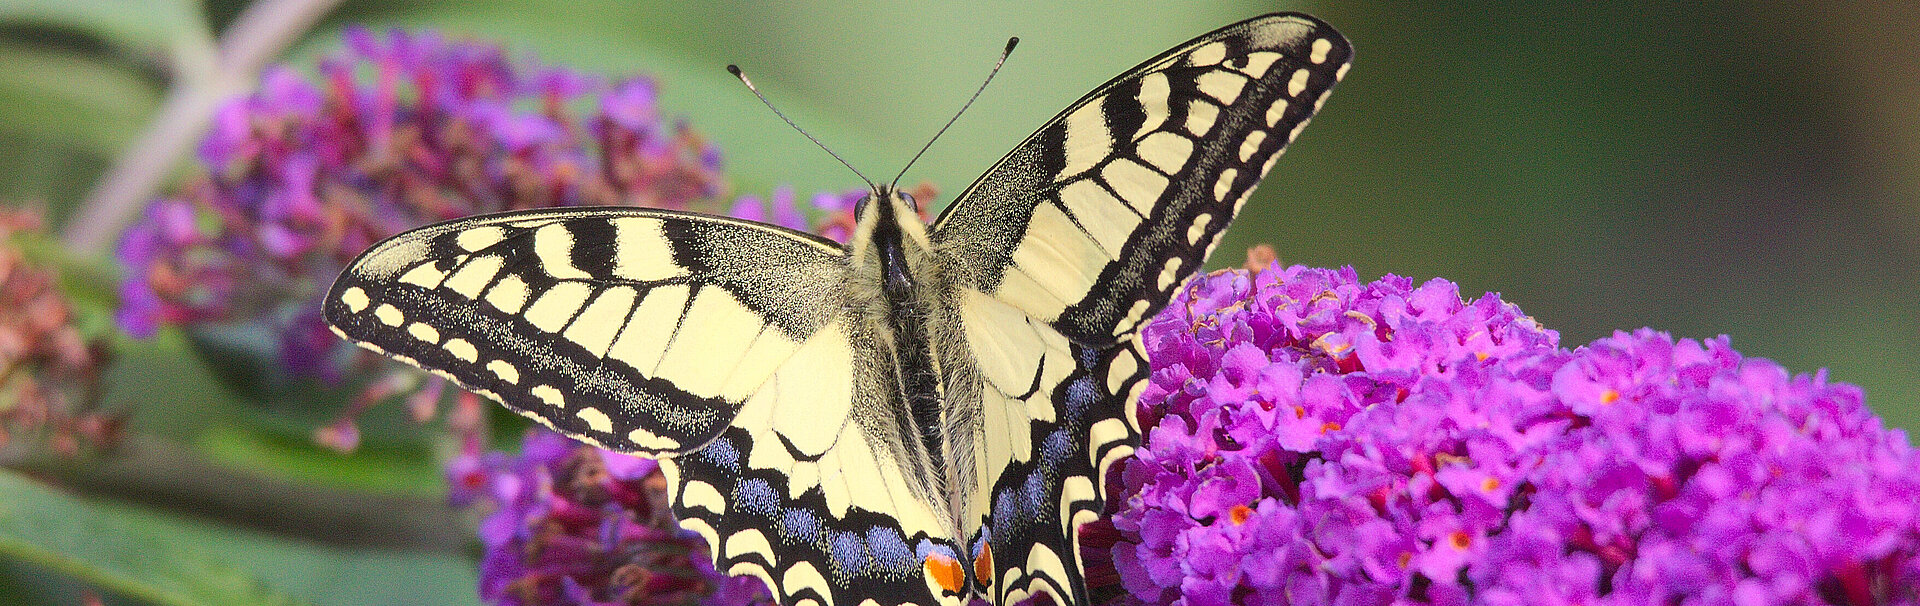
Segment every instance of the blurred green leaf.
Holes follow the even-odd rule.
[[[198,2],[194,0],[0,0],[0,21],[71,29],[95,36],[110,44],[129,49],[139,49],[163,46],[176,37],[191,32],[204,31]]]
[[[159,604],[195,605],[208,604],[293,604],[299,601],[273,590],[258,577],[220,557],[217,551],[168,525],[127,518],[83,500],[48,489],[12,472],[0,472],[0,554],[56,570],[108,589]]]
[[[115,365],[108,371],[104,401],[106,408],[132,411],[130,430],[193,445],[197,453],[219,464],[276,478],[369,493],[439,497],[443,484],[432,445],[442,430],[437,426],[412,423],[402,403],[382,403],[361,416],[362,449],[347,456],[314,444],[313,432],[342,413],[352,388],[326,388],[310,378],[269,389],[240,390],[222,380],[205,358],[207,350],[189,344],[180,330],[164,330],[154,339],[124,341]]]
[[[364,447],[350,454],[344,454],[317,445],[310,439],[311,429],[295,440],[231,426],[218,426],[201,435],[194,446],[209,459],[240,468],[260,471],[293,481],[386,494],[401,494],[425,497],[440,497],[446,493],[441,471],[427,448]],[[419,427],[414,432],[422,437],[439,430]]]
[[[0,136],[17,137],[104,155],[114,154],[144,128],[146,119],[160,99],[153,85],[128,69],[112,65],[78,54],[14,44],[0,44],[0,86],[0,105],[8,109],[0,123]]]

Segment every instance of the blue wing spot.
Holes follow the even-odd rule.
[[[1059,428],[1051,432],[1041,443],[1039,447],[1043,468],[1056,468],[1069,457],[1072,451],[1072,440],[1065,428]]]
[[[1020,497],[1022,509],[1025,513],[1036,516],[1046,508],[1046,492],[1044,479],[1037,473],[1028,476],[1022,487]]]
[[[843,571],[855,571],[867,569],[869,559],[866,546],[857,533],[845,531],[834,531],[829,533],[829,548],[833,559],[838,568]]]
[[[818,518],[813,512],[803,509],[787,509],[782,517],[782,535],[806,543],[818,543],[822,530],[822,524]]]
[[[866,540],[873,558],[883,570],[900,570],[912,568],[914,564],[912,551],[908,547],[899,531],[891,528],[877,526],[868,530]]]
[[[731,440],[723,437],[713,441],[699,452],[706,462],[734,473],[739,473],[739,452]]]
[[[749,478],[740,482],[735,489],[735,501],[741,510],[766,518],[773,518],[779,511],[779,499],[773,488],[767,480],[760,478]]]
[[[1068,383],[1065,387],[1065,404],[1067,411],[1068,423],[1077,424],[1086,418],[1088,409],[1099,399],[1100,395],[1091,375],[1081,374],[1078,378]]]
[[[993,514],[993,520],[1014,520],[1018,514],[1014,500],[1015,496],[1010,491],[1001,491],[994,495]]]

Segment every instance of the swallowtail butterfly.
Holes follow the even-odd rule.
[[[1230,25],[1166,51],[1090,92],[1013,149],[928,225],[919,221],[915,199],[889,187],[876,187],[857,212],[857,227],[847,245],[780,227],[708,215],[639,208],[570,208],[478,216],[416,229],[373,246],[346,269],[325,299],[325,318],[343,338],[446,377],[576,439],[608,449],[660,458],[680,523],[708,539],[718,570],[762,578],[782,604],[959,605],[976,596],[1004,606],[1044,592],[1065,605],[1089,604],[1076,530],[1103,511],[1103,472],[1131,452],[1139,437],[1134,407],[1149,367],[1136,333],[1199,268],[1252,190],[1324,101],[1349,64],[1352,49],[1340,34],[1309,15],[1273,14]]]

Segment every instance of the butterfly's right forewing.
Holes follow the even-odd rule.
[[[1349,63],[1352,48],[1339,33],[1310,15],[1275,14],[1248,20],[1205,35],[1146,62],[1086,95],[1017,147],[956,199],[935,224],[933,238],[974,275],[980,290],[1012,304],[1079,343],[1110,343],[1131,333],[1167,303],[1179,284],[1196,272],[1255,186],[1320,106]]]

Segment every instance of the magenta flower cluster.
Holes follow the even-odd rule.
[[[1617,334],[1571,351],[1557,347],[1558,336],[1492,294],[1463,303],[1454,284],[1438,279],[1417,286],[1398,276],[1362,284],[1352,271],[1276,266],[1256,273],[1226,272],[1200,278],[1143,332],[1154,372],[1140,408],[1148,434],[1136,457],[1121,466],[1112,560],[1131,599],[1150,604],[1483,604],[1503,606],[1569,604],[1920,604],[1920,461],[1903,433],[1883,427],[1855,387],[1788,372],[1768,360],[1742,358],[1725,340],[1679,340],[1651,330]]]

